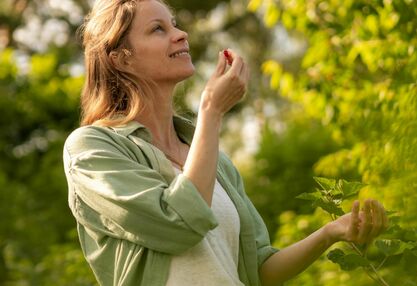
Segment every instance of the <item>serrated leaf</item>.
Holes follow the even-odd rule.
[[[323,199],[319,199],[319,200],[314,201],[313,206],[318,207],[320,207],[327,212],[331,214],[334,214],[338,216],[341,216],[345,214],[341,208],[336,204],[334,202],[324,201]]]
[[[334,179],[330,179],[323,177],[313,177],[316,182],[320,185],[322,189],[327,190],[334,189],[336,185],[336,180]]]
[[[330,251],[327,255],[328,259],[335,263],[338,263],[345,255],[345,254],[341,249],[337,248],[335,249]]]
[[[339,180],[338,185],[338,186],[343,194],[343,197],[344,199],[349,198],[358,194],[361,189],[362,188],[366,185],[365,184],[358,182],[349,182],[345,180]]]
[[[347,254],[347,255],[340,249],[335,249],[331,251],[330,251],[327,256],[329,260],[337,264],[341,267],[342,270],[349,271],[353,270],[359,267],[363,267],[369,265],[369,262],[364,258],[363,257],[356,254]]]
[[[413,242],[404,242],[400,240],[396,239],[380,239],[375,242],[376,247],[387,256],[391,256],[396,255],[403,253],[406,249],[413,249],[417,244]]]
[[[369,263],[366,259],[361,256],[357,254],[349,254],[345,256],[343,260],[344,260],[342,265],[340,265],[342,269],[348,271],[353,270],[359,267],[363,267],[369,265]]]
[[[318,192],[313,192],[309,193],[303,193],[297,196],[296,198],[305,200],[314,201],[315,201],[321,198],[321,194]]]
[[[340,190],[336,189],[331,189],[333,190],[329,190],[329,192],[332,197],[333,198],[338,201],[340,201],[337,204],[339,204],[341,202],[344,197],[344,195]],[[335,200],[335,204],[336,202]]]

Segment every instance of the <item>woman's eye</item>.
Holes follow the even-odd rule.
[[[162,26],[158,25],[154,27],[153,31],[163,31],[163,30]]]

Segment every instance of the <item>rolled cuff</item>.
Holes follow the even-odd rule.
[[[185,175],[179,174],[172,183],[164,199],[168,206],[174,210],[183,220],[189,227],[202,236],[205,236],[207,232],[218,226],[218,223],[212,211],[195,186]]]
[[[257,251],[258,266],[258,270],[268,258],[275,253],[279,251],[279,249],[277,249],[271,246],[266,246],[261,248],[260,247]]]

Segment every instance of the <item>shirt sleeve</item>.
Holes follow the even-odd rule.
[[[170,254],[178,254],[193,246],[203,239],[207,232],[217,226],[217,222],[211,210],[191,181],[180,173],[171,183],[167,183],[159,173],[131,158],[114,139],[97,130],[85,128],[84,131],[72,135],[67,139],[64,149],[64,158],[68,183],[74,194],[98,214],[106,229],[115,237],[133,242],[153,250]],[[83,211],[78,204],[75,210],[84,222],[89,220],[88,213]]]

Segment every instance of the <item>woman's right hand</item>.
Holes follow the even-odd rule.
[[[249,71],[248,66],[244,63],[243,59],[231,50],[227,50],[232,59],[232,63],[230,69],[227,69],[227,60],[223,52],[219,52],[218,62],[214,73],[207,83],[202,96],[201,106],[202,110],[212,112],[221,116],[221,117],[235,105],[244,96],[249,78]]]

